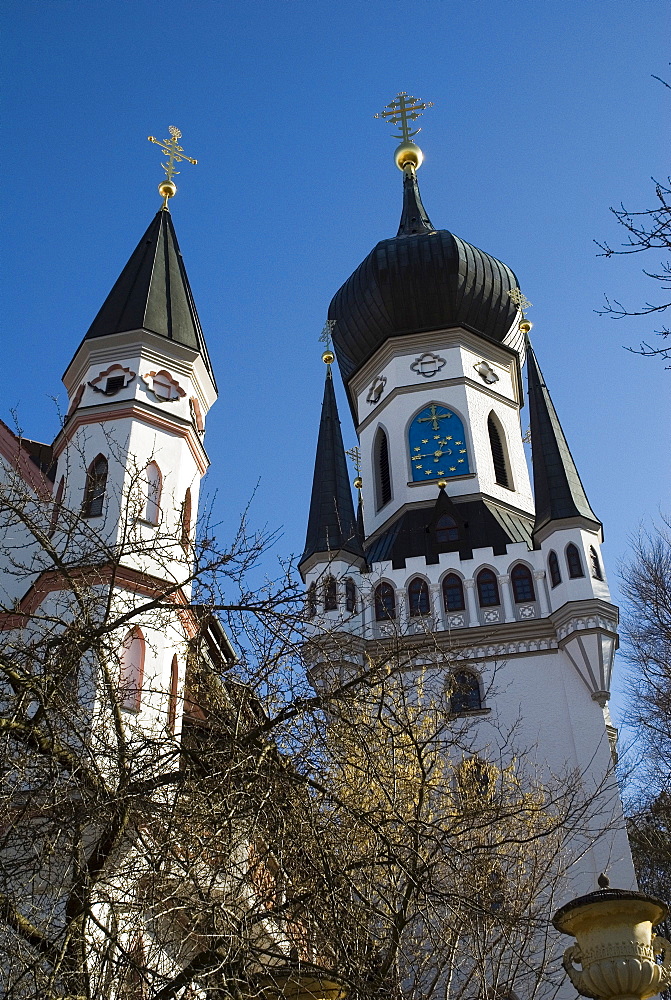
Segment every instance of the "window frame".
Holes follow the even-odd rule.
[[[513,600],[515,604],[531,603],[536,601],[536,592],[533,578],[533,574],[529,566],[522,562],[518,562],[512,568],[510,572],[510,578]],[[523,580],[523,585],[527,585],[530,591],[531,596],[520,596],[518,593],[518,584]]]
[[[466,669],[461,669],[451,673],[452,688],[450,692],[450,715],[459,716],[482,711],[484,707],[480,679],[474,671]],[[460,677],[468,678],[469,682],[468,688],[459,690],[457,684]],[[463,699],[470,699],[473,694],[477,695],[477,704],[466,704]],[[455,694],[460,694],[462,698],[462,703],[455,703]]]
[[[430,616],[431,612],[431,597],[429,585],[423,577],[419,576],[414,576],[408,583],[406,588],[408,603],[408,610],[410,618],[417,618]],[[416,598],[413,597],[413,591],[416,591]],[[425,611],[422,605],[425,605]]]
[[[87,518],[103,517],[106,494],[107,481],[109,473],[109,462],[103,454],[99,453],[90,464],[87,470],[84,499],[82,507],[82,517]],[[101,463],[104,463],[104,473],[102,470]]]
[[[141,709],[142,693],[146,648],[146,642],[141,629],[136,625],[124,637],[120,659],[119,681],[117,688],[121,709],[137,714]],[[130,663],[133,673],[126,670],[127,662],[126,657],[130,652],[133,642],[138,642],[139,648],[138,663]],[[126,673],[130,681],[126,682]]]
[[[561,571],[557,554],[554,550],[551,550],[548,556],[548,568],[550,577],[551,587],[553,589],[562,583]]]
[[[374,602],[375,620],[379,622],[392,621],[396,620],[397,614],[395,587],[387,581],[380,581],[375,588],[374,593]],[[385,602],[385,599],[381,596],[382,592],[391,596],[391,602]]]
[[[585,577],[585,573],[580,551],[574,543],[570,542],[566,547],[565,551],[565,555],[569,579],[580,579]]]
[[[441,589],[443,600],[443,605],[445,612],[449,614],[466,610],[466,602],[464,588],[462,578],[457,574],[452,572],[445,575],[441,582]],[[449,580],[453,580],[457,582],[461,603],[461,607],[448,608],[446,591]],[[455,584],[450,585],[455,589]]]
[[[499,587],[497,574],[489,567],[483,567],[478,573],[475,580],[478,594],[478,602],[480,608],[492,608],[501,606],[501,596]],[[492,601],[483,601],[483,594],[482,592],[483,586],[492,585],[495,591],[496,600]],[[493,579],[487,582],[483,582],[482,578],[487,575],[491,576]]]

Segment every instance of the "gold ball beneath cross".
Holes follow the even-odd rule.
[[[174,196],[177,191],[177,187],[173,181],[165,180],[158,185],[158,190],[162,198],[168,199]]]
[[[411,166],[416,169],[420,167],[423,161],[423,154],[421,149],[413,142],[408,140],[401,143],[395,151],[394,156],[397,167],[401,170],[404,170],[406,166]]]
[[[333,363],[335,359],[334,353],[330,350],[325,350],[322,355],[322,359],[325,364],[329,365]]]

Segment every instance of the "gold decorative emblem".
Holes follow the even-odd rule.
[[[176,164],[186,161],[196,166],[198,161],[185,154],[178,141],[182,136],[181,130],[171,125],[168,130],[171,138],[167,140],[160,140],[150,135],[147,140],[158,145],[168,157],[167,163],[163,163],[162,167],[166,174],[166,180],[160,183],[158,187],[159,192],[164,199],[163,210],[167,210],[168,200],[176,194],[177,188],[173,178],[181,172],[176,169]]]

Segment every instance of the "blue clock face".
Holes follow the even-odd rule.
[[[446,407],[438,404],[432,404],[416,415],[409,428],[409,447],[412,469],[413,482],[429,482],[433,480],[464,475],[470,472],[468,456],[463,424],[459,417]]]

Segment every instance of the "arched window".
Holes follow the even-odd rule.
[[[584,577],[584,572],[580,555],[578,548],[571,542],[566,549],[566,556],[569,578],[574,579]]]
[[[451,516],[444,514],[438,520],[435,527],[436,539],[439,544],[445,544],[459,540],[459,530],[455,520]]]
[[[98,455],[91,464],[87,472],[84,503],[82,513],[86,518],[98,517],[102,515],[105,496],[108,471],[108,464],[106,458],[102,455]]]
[[[324,611],[337,610],[337,583],[334,577],[330,576],[325,579],[323,586],[323,605]]]
[[[452,676],[452,687],[450,695],[450,710],[452,714],[458,715],[473,711],[477,711],[482,708],[482,704],[479,680],[471,671],[457,671]]]
[[[503,433],[499,428],[493,414],[489,414],[487,425],[496,483],[510,489],[511,487],[503,441]]]
[[[162,475],[156,462],[150,462],[145,471],[144,483],[145,491],[145,499],[144,520],[153,525],[158,524],[160,512],[160,503],[162,487]]]
[[[561,575],[558,558],[555,551],[551,551],[548,558],[548,565],[552,589],[561,583]]]
[[[350,577],[345,580],[345,600],[347,612],[354,613],[356,610],[356,588],[354,582]]]
[[[49,537],[52,537],[56,530],[62,506],[62,502],[65,485],[65,477],[62,476],[59,482],[54,500],[48,533]]]
[[[590,545],[590,554],[591,574],[594,579],[602,580],[603,578],[602,572],[598,555],[594,547]]]
[[[180,544],[185,551],[188,551],[190,546],[192,513],[192,500],[190,486],[186,491],[182,508],[181,521]]]
[[[532,574],[528,567],[523,564],[517,564],[513,569],[510,574],[514,599],[516,603],[521,603],[535,600],[535,593]]]
[[[145,651],[145,642],[141,630],[136,627],[127,634],[124,640],[120,659],[119,696],[122,708],[136,712],[140,711]]]
[[[408,587],[409,612],[412,617],[424,616],[430,614],[430,607],[429,590],[426,581],[420,578],[415,578],[410,583]]]
[[[409,427],[408,439],[413,482],[429,482],[433,480],[465,475],[470,472],[466,441],[463,423],[457,415],[443,405],[432,403],[416,415]]]
[[[490,607],[500,605],[500,601],[497,578],[495,573],[488,568],[481,570],[476,579],[480,607]]]
[[[179,666],[176,653],[172,659],[171,664],[167,722],[166,727],[167,731],[170,735],[174,735],[176,722]]]
[[[376,434],[375,449],[376,491],[377,510],[383,508],[391,499],[391,481],[388,440],[385,431],[380,427]]]
[[[316,614],[317,610],[317,595],[315,583],[311,583],[308,589],[306,597],[306,614],[309,619],[313,618]]]
[[[459,611],[465,609],[465,604],[462,580],[455,574],[448,574],[443,580],[442,586],[445,611]]]
[[[396,618],[395,592],[392,586],[386,582],[382,582],[376,587],[374,596],[375,610],[375,617],[377,621],[391,620]]]

